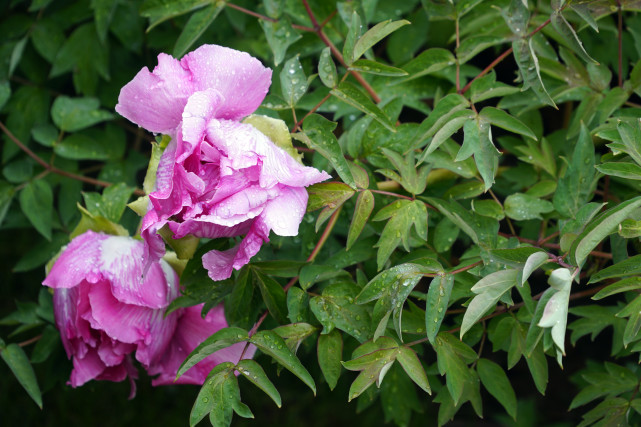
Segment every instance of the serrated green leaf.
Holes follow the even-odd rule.
[[[47,181],[40,179],[28,183],[19,193],[19,198],[20,206],[23,212],[37,231],[44,236],[47,240],[51,240],[52,233],[53,195],[51,188]]]
[[[509,415],[515,420],[517,419],[517,402],[515,393],[509,380],[503,369],[497,364],[487,359],[481,358],[477,364],[477,371],[483,385],[490,393],[494,397],[499,401]]]
[[[251,359],[241,359],[236,366],[238,371],[246,378],[255,385],[266,393],[276,404],[280,409],[282,403],[280,394],[274,385],[269,379],[261,366],[255,361]]]
[[[210,26],[225,7],[224,2],[214,2],[194,12],[185,25],[174,46],[173,52],[173,56],[177,58],[182,57]],[[260,21],[262,24],[267,21]]]
[[[387,129],[392,132],[396,132],[396,128],[394,124],[385,113],[354,85],[348,82],[342,82],[329,92],[345,103],[361,111],[383,125]]]
[[[318,339],[317,352],[318,362],[324,377],[327,382],[331,391],[335,388],[341,372],[342,366],[341,364],[343,345],[342,335],[335,329],[327,334],[320,334]]]
[[[27,356],[22,348],[15,343],[11,343],[0,350],[0,355],[13,373],[16,378],[36,404],[42,409],[42,399],[40,389],[35,374]]]
[[[359,193],[355,206],[354,214],[349,228],[346,247],[348,251],[361,233],[374,208],[374,196],[368,189]]]
[[[309,373],[294,354],[289,349],[281,337],[273,331],[265,330],[258,332],[250,338],[250,342],[260,349],[261,351],[270,356],[300,379],[316,394],[316,389],[314,381]]]
[[[240,342],[248,341],[249,337],[247,331],[236,327],[227,327],[218,331],[206,339],[191,352],[181,365],[177,373],[177,378],[203,359],[216,351],[223,349]]]

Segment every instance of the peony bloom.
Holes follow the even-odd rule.
[[[144,67],[121,91],[116,111],[133,122],[152,132],[169,134],[172,139],[163,153],[157,172],[155,191],[149,195],[150,203],[140,231],[147,244],[147,254],[150,259],[158,259],[164,252],[164,242],[156,232],[166,224],[177,239],[189,235],[208,238],[245,236],[241,243],[226,251],[211,251],[203,256],[203,264],[213,281],[230,277],[233,268],[240,269],[268,241],[270,230],[281,236],[295,236],[305,211],[308,197],[305,187],[329,178],[328,174],[300,164],[253,126],[237,121],[253,112],[260,105],[271,83],[271,71],[246,53],[214,45],[205,45],[188,54],[180,61],[164,54],[159,55],[158,64],[152,73]]]
[[[58,258],[42,284],[54,288],[54,311],[56,323],[67,355],[73,359],[73,368],[69,382],[75,388],[91,380],[123,381],[128,375],[132,379],[138,376],[133,364],[132,355],[153,375],[160,374],[153,384],[168,384],[172,382],[182,361],[204,339],[226,325],[222,306],[212,309],[205,319],[200,318],[200,306],[177,310],[164,317],[165,309],[179,294],[178,276],[164,260],[152,262],[143,280],[143,263],[144,243],[131,238],[87,231],[73,239]],[[189,370],[181,382],[202,384],[211,368],[222,361],[238,361],[243,348],[241,344],[213,354]]]

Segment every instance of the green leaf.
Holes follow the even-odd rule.
[[[354,62],[349,68],[352,70],[360,72],[365,73],[384,76],[396,77],[401,76],[405,76],[408,74],[405,70],[391,66],[378,62],[366,59],[360,59]]]
[[[461,65],[473,58],[479,53],[488,48],[505,42],[505,38],[489,35],[474,35],[476,36],[467,37],[461,41],[460,45],[456,50],[458,59]],[[475,99],[474,102],[478,102]]]
[[[457,239],[460,232],[460,229],[445,216],[437,225],[434,231],[433,240],[433,246],[437,253],[443,253],[449,251]]]
[[[421,145],[443,127],[443,125],[449,121],[453,114],[468,107],[470,105],[468,100],[464,97],[458,94],[449,94],[442,98],[441,98],[427,118],[422,122],[417,131],[415,138],[416,140],[415,145]]]
[[[534,197],[521,193],[514,193],[507,197],[504,202],[504,208],[506,216],[519,221],[535,219],[542,219],[541,214],[544,213],[551,213],[554,209],[553,204],[549,201]]]
[[[408,377],[400,368],[396,363],[386,372],[385,381],[380,387],[381,405],[383,409],[385,423],[392,421],[399,426],[406,426],[410,423],[412,412],[422,412],[422,408],[421,401],[417,395],[415,388],[412,384]]]
[[[508,7],[499,9],[500,12],[511,31],[518,37],[524,37],[526,36],[528,21],[529,23],[530,14],[527,6],[527,2],[520,0],[511,0]]]
[[[357,41],[360,37],[362,32],[362,28],[361,19],[359,15],[355,10],[352,13],[348,31],[343,47],[343,57],[346,65],[349,66],[355,60],[354,55],[354,48]]]
[[[396,359],[401,365],[409,377],[422,389],[429,394],[431,394],[431,389],[424,369],[416,353],[410,347],[399,347]]]
[[[482,200],[475,199],[471,201],[471,208],[476,214],[495,219],[500,221],[500,220],[504,219],[505,215],[502,208],[500,204],[493,200],[486,199]]]
[[[510,115],[503,110],[492,107],[485,107],[478,115],[493,125],[509,131],[515,133],[537,140],[536,135],[528,126],[518,119]]]
[[[626,153],[634,159],[637,164],[641,165],[641,123],[637,123],[636,126],[630,125],[629,123],[622,121],[617,122],[617,130],[626,149]]]
[[[230,389],[230,381],[237,381],[233,371],[234,365],[230,362],[225,362],[216,365],[210,373],[198,394],[190,413],[190,427],[196,426],[207,414],[210,414],[210,419],[215,427],[221,426],[226,427],[230,425],[233,414],[233,407],[229,399],[232,393],[224,393]]]
[[[529,256],[523,268],[521,280],[521,285],[525,284],[525,283],[533,272],[540,267],[546,263],[550,261],[547,253],[542,251],[537,251]]]
[[[515,393],[509,380],[503,369],[497,364],[487,359],[481,358],[477,364],[477,371],[483,385],[490,393],[494,397],[499,401],[509,415],[515,420],[517,419],[517,402]]]
[[[286,344],[280,336],[274,332],[269,330],[266,330],[258,332],[250,338],[250,342],[263,352],[271,357],[299,378],[316,394],[316,389],[314,381],[309,373],[294,354],[289,349]]]
[[[590,221],[583,231],[577,237],[574,241],[570,249],[570,259],[574,261],[574,265],[581,266],[589,254],[604,238],[615,231],[620,223],[637,208],[641,205],[641,196],[640,196],[619,204],[613,208],[609,209]]]
[[[572,275],[569,269],[565,268],[560,268],[553,271],[550,276],[548,282],[555,291],[546,304],[543,314],[537,325],[543,328],[551,328],[551,333],[553,341],[563,354],[565,354],[564,347],[568,310],[569,297],[571,289],[572,279]]]
[[[597,272],[590,277],[589,283],[595,283],[607,279],[637,275],[641,273],[641,255],[637,255],[626,259],[604,269]]]
[[[76,133],[68,136],[54,146],[54,152],[58,155],[65,158],[75,160],[108,160],[116,157],[120,157],[119,149],[117,141],[98,140],[84,133]],[[107,145],[108,143],[114,145]]]
[[[532,39],[518,39],[513,42],[513,54],[521,73],[523,80],[523,91],[531,88],[540,101],[555,108],[558,108],[548,93],[543,84],[540,74],[538,60],[532,46]],[[516,2],[521,0],[512,0]]]
[[[578,211],[583,206],[587,203],[592,195],[592,183],[594,175],[594,166],[595,160],[594,147],[588,129],[582,124],[580,133],[574,149],[571,162],[563,178],[560,179],[553,200],[555,209],[564,216],[572,218]]]
[[[205,6],[211,3],[211,0],[145,0],[140,8],[140,15],[150,19],[150,25],[146,32],[148,32],[159,24],[167,20],[187,13]]]
[[[456,157],[455,161],[461,161],[466,159],[473,154],[477,169],[484,182],[483,189],[486,192],[494,183],[494,179],[498,166],[498,160],[500,153],[496,148],[493,143],[491,135],[491,128],[488,122],[477,116],[472,120],[466,121],[463,126],[464,130],[464,142]]]
[[[532,351],[530,355],[525,357],[529,369],[538,391],[544,396],[548,380],[548,366],[542,343],[539,343]]]
[[[51,325],[47,325],[43,330],[41,338],[37,342],[33,350],[31,357],[31,363],[39,363],[44,362],[59,345],[61,341],[60,336],[57,329]]]
[[[497,262],[514,267],[520,268],[524,266],[533,254],[541,252],[541,249],[533,247],[524,246],[524,247],[505,249],[494,249],[490,251],[491,256],[490,261]]]
[[[355,194],[355,190],[345,184],[337,182],[331,182],[327,183],[320,183],[307,187],[309,198],[307,207],[307,211],[310,212],[325,207],[336,208],[341,205]]]
[[[636,290],[641,288],[641,277],[631,277],[616,282],[602,289],[593,296],[592,297],[593,300],[599,300],[609,296],[628,291],[632,290]]]
[[[27,356],[22,348],[15,343],[11,343],[5,347],[0,349],[0,355],[5,362],[9,367],[18,381],[23,387],[38,406],[42,409],[42,400],[40,388],[39,388],[35,374]]]
[[[282,17],[275,22],[264,20],[258,20],[263,29],[268,43],[274,54],[274,63],[277,67],[284,59],[288,48],[302,37],[293,27],[288,17]],[[224,2],[222,6],[224,8]]]
[[[466,332],[486,313],[496,305],[501,296],[510,290],[516,284],[518,275],[518,270],[501,270],[490,274],[478,281],[471,289],[476,295],[469,304],[465,312],[461,326],[460,336],[463,337]]]
[[[40,179],[28,183],[21,191],[19,195],[20,206],[23,212],[37,231],[44,236],[47,240],[51,240],[52,234],[53,194],[50,186],[47,181]]]
[[[281,324],[286,323],[286,315],[287,311],[286,306],[286,297],[282,287],[277,281],[257,270],[254,270],[254,275],[255,281],[262,295],[264,301],[271,315]]]
[[[354,85],[348,82],[342,82],[329,92],[345,103],[361,111],[380,123],[387,129],[392,132],[396,133],[396,128],[394,124],[385,113]]]
[[[281,397],[278,391],[274,385],[269,379],[261,366],[255,361],[251,359],[241,359],[236,366],[236,369],[246,378],[255,385],[266,393],[276,404],[280,408],[282,404]]]
[[[446,312],[449,302],[454,282],[454,275],[450,274],[439,275],[433,279],[429,287],[426,298],[425,323],[427,337],[433,346],[438,333]]]
[[[181,365],[177,373],[177,378],[179,377],[192,367],[211,354],[219,350],[223,349],[240,342],[248,341],[249,337],[247,331],[236,327],[227,327],[218,331],[206,339],[191,352]]]
[[[597,64],[599,63],[592,58],[591,58],[584,48],[583,45],[572,27],[565,18],[559,11],[554,11],[550,17],[552,25],[562,37],[569,47],[585,61]]]
[[[340,375],[342,367],[341,362],[342,357],[343,341],[340,332],[334,329],[329,334],[320,334],[318,339],[317,352],[318,362],[324,377],[328,384],[330,390],[334,390]]]
[[[225,7],[224,2],[215,2],[193,13],[185,25],[174,46],[173,55],[175,58],[179,58],[189,51],[191,47],[202,35],[210,26]]]
[[[361,290],[357,286],[346,282],[339,282],[328,285],[323,291],[322,295],[311,298],[310,303],[310,307],[314,315],[323,326],[322,334],[326,334],[336,327],[342,330],[352,336],[360,342],[364,342],[372,336],[370,329],[370,316],[366,307],[358,304],[354,304],[354,299]]]
[[[0,108],[1,110],[11,96],[11,90],[10,85],[8,80],[0,80]]]
[[[94,125],[101,122],[115,118],[112,113],[100,109],[100,101],[96,98],[72,98],[65,96],[60,96],[55,99],[51,109],[51,114],[54,124],[61,130],[67,132],[74,132]]]
[[[334,168],[344,182],[352,188],[357,188],[350,168],[343,154],[340,146],[333,131],[336,127],[336,123],[326,119],[322,116],[317,114],[311,114],[303,121],[303,126],[304,134],[308,137],[303,141],[326,158]]]
[[[405,25],[410,24],[410,22],[406,20],[393,21],[388,20],[379,23],[370,29],[357,40],[354,46],[353,60],[357,60],[369,49],[388,35]]]
[[[435,348],[437,355],[437,361],[439,373],[446,376],[446,385],[449,392],[455,405],[459,403],[464,391],[465,385],[472,377],[472,373],[466,364],[476,360],[477,356],[473,350],[450,334],[442,332],[437,335],[435,342]]]
[[[302,322],[300,323],[296,323],[285,325],[283,325],[273,329],[280,337],[284,339],[288,347],[292,352],[296,353],[301,343],[307,338],[316,332],[318,328],[307,323]]]
[[[420,162],[424,161],[427,156],[435,150],[463,126],[467,122],[475,117],[473,111],[465,109],[467,110],[458,111],[451,115],[448,120],[434,135],[428,146],[424,150],[420,158]]]
[[[381,270],[393,252],[401,242],[406,250],[410,251],[409,241],[412,225],[420,238],[425,241],[427,240],[427,210],[424,203],[417,201],[399,200],[379,210],[371,221],[377,221],[388,220],[376,245],[378,247],[377,260],[378,269]]]
[[[641,180],[641,168],[638,164],[627,162],[608,162],[596,165],[596,169],[600,171],[601,173],[626,179]]]
[[[91,7],[94,11],[94,17],[96,24],[97,33],[102,43],[105,43],[110,24],[118,3],[111,0],[91,0]]]
[[[425,75],[435,73],[447,67],[454,65],[455,59],[453,55],[449,50],[440,48],[431,48],[424,51],[402,67],[410,76],[402,81],[404,82],[415,79]]]
[[[285,260],[272,260],[270,261],[257,261],[250,264],[253,270],[258,270],[266,275],[287,278],[292,278],[298,276],[300,269],[307,263],[303,261]]]
[[[374,208],[374,197],[370,190],[366,190],[359,193],[355,206],[354,214],[349,228],[346,247],[348,251],[361,233]]]
[[[318,66],[319,76],[322,83],[326,86],[330,88],[334,88],[338,84],[338,80],[336,67],[332,59],[331,49],[327,47],[322,50],[320,57]]]
[[[309,84],[299,59],[299,54],[284,63],[283,68],[280,74],[281,89],[283,97],[290,107],[294,107],[307,91]]]

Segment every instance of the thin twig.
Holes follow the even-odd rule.
[[[0,121],[0,128],[7,136],[14,143],[30,157],[44,168],[50,172],[90,184],[103,187],[108,187],[112,185],[112,183],[72,173],[58,168],[48,163],[36,154],[23,143]],[[137,189],[133,191],[135,195],[141,196],[145,195],[144,191]]]

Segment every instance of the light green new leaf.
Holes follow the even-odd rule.
[[[573,260],[575,265],[581,266],[591,251],[607,236],[615,231],[621,222],[625,219],[641,205],[641,195],[622,203],[602,213],[590,221],[583,231],[576,237],[570,249],[570,259]]]
[[[238,327],[228,327],[218,331],[206,339],[190,353],[188,357],[182,363],[177,373],[177,378],[199,362],[211,354],[217,351],[228,347],[237,343],[249,340],[248,332]]]
[[[334,88],[338,84],[338,80],[336,67],[332,59],[331,51],[329,47],[325,47],[321,53],[318,66],[318,70],[321,81],[324,85],[330,88]]]
[[[341,82],[338,86],[331,90],[332,95],[336,96],[340,100],[349,105],[361,111],[374,119],[383,125],[387,129],[392,132],[396,132],[396,128],[394,124],[385,113],[354,85],[348,82]]]
[[[243,359],[238,362],[236,369],[246,378],[255,385],[266,393],[276,404],[280,408],[282,404],[281,397],[278,391],[274,385],[269,379],[261,366],[255,361],[251,359]]]
[[[341,363],[343,346],[342,334],[337,330],[335,329],[327,334],[320,334],[318,339],[317,352],[318,362],[324,377],[327,382],[331,391],[335,388],[341,372],[342,367]]]
[[[471,289],[476,295],[469,304],[464,315],[461,327],[460,334],[461,338],[479,319],[493,307],[494,307],[503,294],[504,294],[517,284],[518,270],[501,270],[490,274],[478,281]]]
[[[359,193],[355,206],[354,214],[349,228],[346,245],[346,249],[349,250],[361,233],[374,208],[374,197],[370,190],[366,190]]]
[[[173,55],[176,59],[182,57],[210,26],[225,7],[224,2],[213,2],[213,3],[193,13],[185,25],[174,46]],[[262,23],[266,21],[259,21]]]
[[[483,385],[490,393],[494,397],[499,401],[509,415],[515,420],[517,419],[517,402],[515,393],[509,380],[503,369],[497,364],[487,359],[481,358],[477,364],[477,371]]]
[[[446,312],[454,283],[454,275],[450,274],[440,275],[432,279],[426,297],[425,324],[427,337],[433,346],[438,333]]]
[[[571,289],[572,279],[572,275],[569,269],[565,268],[560,268],[553,271],[549,278],[548,282],[555,291],[546,304],[543,314],[537,325],[542,328],[551,328],[552,339],[561,352],[565,355],[564,346],[568,309],[569,297]]]
[[[268,330],[264,330],[258,332],[250,338],[250,342],[263,352],[270,356],[300,379],[316,394],[316,389],[314,381],[309,373],[294,354],[289,349],[284,341],[279,335],[272,331]]]
[[[333,131],[337,124],[324,118],[323,116],[316,114],[311,114],[304,120],[303,125],[304,134],[308,137],[303,141],[326,158],[334,168],[344,182],[352,188],[356,188],[356,184],[353,177],[351,170],[343,154],[340,146]]]
[[[13,373],[16,378],[36,404],[42,409],[42,400],[41,393],[34,371],[28,358],[23,349],[18,344],[12,343],[0,349],[0,355]]]
[[[357,40],[354,46],[352,61],[360,58],[366,51],[388,35],[400,28],[410,23],[409,21],[405,20],[394,21],[388,20],[379,23],[370,29]]]
[[[51,240],[53,205],[53,193],[49,184],[47,181],[40,179],[28,183],[19,193],[19,198],[20,206],[23,212],[37,231],[44,236],[47,240]]]
[[[73,132],[90,127],[98,123],[114,118],[114,114],[100,109],[100,101],[96,98],[72,98],[65,96],[59,96],[54,100],[51,110],[51,116],[54,123],[60,130],[67,132]]]
[[[540,267],[549,261],[549,258],[547,253],[543,251],[537,251],[529,256],[523,268],[521,280],[521,285],[525,284],[525,283],[533,272]]]

